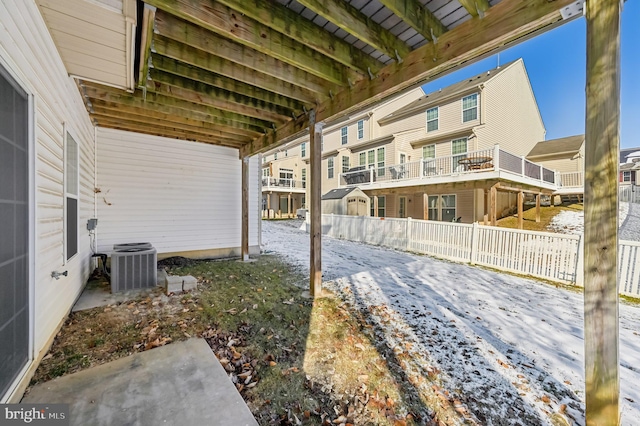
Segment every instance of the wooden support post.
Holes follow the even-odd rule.
[[[271,211],[270,202],[272,194],[272,192],[269,192],[267,195],[267,218],[270,218],[270,209]]]
[[[378,217],[378,196],[374,196],[373,198],[374,204],[373,208],[374,212],[374,217]]]
[[[491,224],[492,226],[496,226],[497,222],[497,190],[495,186],[490,187],[490,212]]]
[[[584,215],[584,314],[586,425],[619,425],[619,313],[617,275],[618,267],[618,158],[620,135],[620,15],[622,4],[619,0],[589,0],[586,9],[587,54],[586,67],[586,93]]]
[[[429,194],[425,193],[423,195],[423,220],[428,220],[428,214],[429,210],[428,201],[428,195]]]
[[[313,298],[320,296],[322,288],[321,247],[321,177],[322,173],[321,166],[322,125],[315,122],[316,111],[312,110],[309,115],[310,125],[309,129],[310,133],[310,222],[310,293]]]
[[[287,204],[287,208],[288,218],[291,218],[292,202],[291,197],[291,193],[288,194]]]
[[[541,219],[541,194],[539,193],[537,194],[536,195],[536,222],[539,223]]]
[[[241,241],[241,257],[243,261],[249,261],[249,181],[249,157],[244,156],[241,161],[242,165],[242,202],[241,200],[242,208]]]
[[[524,193],[522,192],[518,192],[517,195],[517,205],[518,223],[518,227],[519,229],[523,229],[524,220],[523,217],[523,211]]]

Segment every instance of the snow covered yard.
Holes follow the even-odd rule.
[[[620,201],[619,212],[620,239],[625,240],[640,241],[640,206]],[[584,211],[562,211],[553,217],[548,227],[550,231],[559,233],[581,235],[584,230]]]
[[[446,395],[463,403],[461,409],[469,410],[481,425],[523,425],[556,424],[562,417],[575,424],[584,424],[583,299],[580,293],[533,280],[378,247],[323,237],[322,259],[325,285],[368,315],[375,327],[378,337],[396,353],[409,352],[413,361],[406,367],[425,377],[437,370],[436,386]],[[640,424],[640,336],[637,331],[640,323],[640,307],[623,303],[620,308],[620,340],[622,404],[622,425]],[[283,224],[265,221],[263,225],[263,244],[266,251],[280,254],[291,262],[308,268],[309,238],[307,233]]]

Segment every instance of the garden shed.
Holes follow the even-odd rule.
[[[350,188],[339,188],[331,190],[322,196],[322,214],[329,214],[348,215],[357,216],[370,216],[370,199],[363,191],[356,187]]]

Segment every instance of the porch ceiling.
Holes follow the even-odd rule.
[[[251,155],[274,147],[300,135],[309,125],[309,110],[315,110],[317,122],[334,119],[454,69],[582,14],[575,13],[564,21],[560,10],[577,2],[573,0],[146,0],[143,15],[137,18],[141,26],[140,63],[136,89],[133,93],[84,80],[77,80],[94,125],[239,148],[241,156]]]

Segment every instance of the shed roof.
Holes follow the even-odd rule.
[[[585,134],[543,141],[537,143],[527,156],[527,158],[558,156],[570,158],[576,155],[580,150],[585,140]]]
[[[341,188],[333,189],[328,192],[324,195],[322,196],[322,200],[335,200],[344,198],[346,196],[357,189],[359,188],[355,187],[350,187],[348,188]]]

